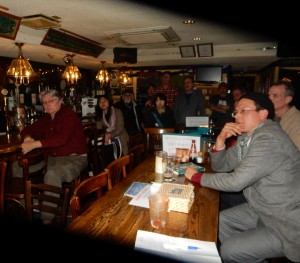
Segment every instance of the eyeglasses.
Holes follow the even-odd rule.
[[[233,117],[234,117],[238,114],[244,114],[245,112],[252,111],[259,111],[256,109],[251,110],[244,109],[237,111],[233,111],[232,116]]]
[[[46,101],[44,101],[43,100],[42,105],[44,105],[44,106],[48,104],[52,104],[59,99],[57,98],[54,99]]]

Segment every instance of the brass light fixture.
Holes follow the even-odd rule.
[[[76,84],[78,80],[82,78],[82,76],[77,66],[75,66],[73,62],[73,56],[74,58],[75,54],[67,54],[63,59],[67,66],[66,67],[64,73],[63,72],[62,78],[67,80],[68,83],[72,84]]]
[[[18,56],[18,58],[12,60],[11,64],[8,70],[6,75],[14,78],[15,80],[15,84],[16,88],[15,92],[16,98],[16,105],[19,106],[20,102],[19,93],[19,89],[18,89],[21,84],[27,85],[30,81],[30,76],[36,75],[35,74],[35,73],[27,59],[24,59],[22,52],[22,49],[21,49],[24,44],[25,43],[20,43],[16,42],[15,45],[18,46],[19,51]]]
[[[104,65],[106,61],[101,61],[102,66],[101,70],[99,70],[96,76],[96,81],[97,79],[100,83],[100,85],[103,85],[109,82],[110,80],[110,76],[109,72],[105,69]]]
[[[123,69],[118,77],[118,79],[119,83],[125,86],[130,83],[130,78],[126,72],[125,69],[125,67],[123,67]]]

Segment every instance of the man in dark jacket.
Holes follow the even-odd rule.
[[[121,100],[115,103],[114,106],[118,108],[122,111],[124,119],[125,128],[129,136],[137,134],[141,132],[142,131],[142,127],[141,108],[139,104],[134,100],[134,94],[132,89],[125,89],[125,91],[123,92]]]

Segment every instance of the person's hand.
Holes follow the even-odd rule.
[[[112,137],[110,133],[106,133],[105,136],[105,144],[111,144],[111,141]]]
[[[242,124],[240,124],[232,122],[229,122],[225,124],[218,137],[225,141],[226,139],[231,137],[234,136],[241,135],[242,131],[243,133],[244,125]]]
[[[25,154],[36,148],[38,148],[42,147],[42,145],[40,141],[30,140],[32,141],[27,141],[22,143],[21,146],[23,155],[24,154]]]
[[[229,122],[225,124],[218,136],[216,140],[215,147],[216,150],[224,149],[226,139],[231,137],[234,136],[240,135],[243,131],[244,127],[244,125],[242,124],[231,122]]]
[[[190,180],[191,180],[192,176],[196,174],[197,172],[198,174],[198,170],[194,167],[193,166],[189,166],[189,168],[188,166],[185,173],[185,177]]]
[[[24,142],[34,141],[34,140],[31,136],[27,136],[24,138]]]

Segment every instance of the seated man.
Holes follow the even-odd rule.
[[[142,115],[141,117],[142,111],[140,106],[134,99],[134,94],[132,89],[128,88],[129,89],[125,89],[122,95],[121,100],[116,102],[113,106],[120,109],[123,115],[123,117],[125,121],[124,123],[126,131],[129,136],[135,135],[142,132],[143,123],[142,122]]]
[[[200,173],[191,167],[187,168],[185,176],[193,181],[198,182],[203,186],[223,191],[238,191],[243,190],[247,202],[222,211],[219,216],[219,239],[221,243],[220,251],[223,262],[258,262],[266,258],[281,257],[285,256],[292,261],[300,262],[300,197],[299,193],[300,185],[300,153],[294,143],[277,122],[272,121],[274,114],[274,107],[272,102],[266,95],[258,93],[247,93],[240,98],[234,111],[235,123],[226,123],[217,138],[215,144],[210,153],[212,169],[217,173]],[[238,135],[237,143],[225,151],[225,139]]]
[[[269,97],[274,104],[275,112],[275,120],[279,121],[280,124],[284,131],[287,133],[300,151],[300,132],[299,134],[300,126],[300,111],[296,107],[292,105],[293,98],[295,93],[294,88],[290,82],[284,81],[280,81],[276,83],[273,83],[269,89],[268,93]]]
[[[70,182],[75,178],[79,176],[81,171],[87,166],[87,143],[82,124],[80,119],[76,113],[72,110],[63,106],[63,101],[58,91],[54,90],[45,90],[40,93],[39,97],[46,113],[31,125],[24,128],[21,133],[21,137],[24,141],[21,146],[22,148],[22,152],[25,154],[36,148],[47,148],[49,156],[48,163],[47,172],[44,179],[44,183],[57,186],[62,187],[62,182]],[[41,217],[45,224],[50,224],[54,215],[42,212]],[[23,176],[18,165],[13,165],[13,175],[17,177]]]

